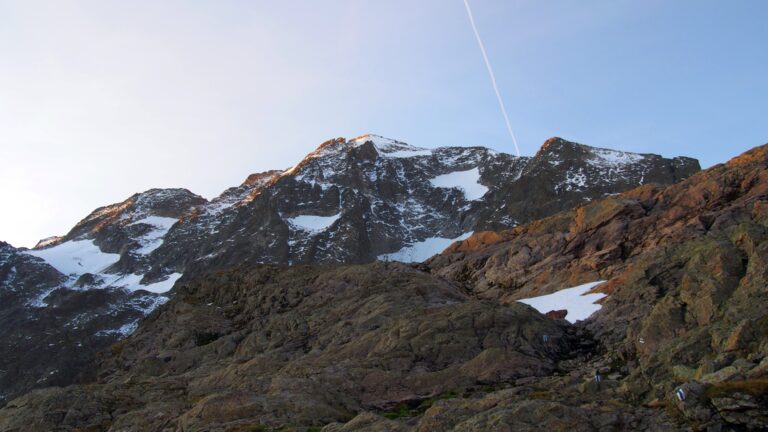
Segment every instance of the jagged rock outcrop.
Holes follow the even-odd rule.
[[[529,160],[519,177],[513,182],[499,182],[497,188],[492,191],[489,200],[503,202],[502,206],[489,207],[476,230],[491,229],[497,230],[509,228],[503,222],[510,219],[522,223],[545,217],[589,201],[629,190],[643,184],[671,184],[695,174],[700,169],[697,160],[685,157],[665,158],[658,155],[632,153],[591,147],[558,138],[551,138],[545,142],[535,156]]]

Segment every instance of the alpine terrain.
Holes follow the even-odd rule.
[[[757,430],[768,427],[768,321],[765,261],[768,232],[768,147],[761,147],[702,172],[696,160],[599,149],[552,137],[533,157],[517,157],[480,147],[420,148],[377,136],[328,140],[292,168],[255,174],[210,201],[183,189],[154,189],[94,211],[63,236],[44,239],[31,251],[0,243],[0,404],[0,430],[224,431],[251,430],[399,431],[572,430]]]

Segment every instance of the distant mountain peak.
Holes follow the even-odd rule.
[[[356,143],[363,144],[369,141],[373,142],[375,144],[384,144],[389,143],[402,144],[406,144],[406,143],[379,135],[370,133],[367,133],[348,140],[348,142],[352,142]]]
[[[424,155],[431,150],[426,148],[413,146],[404,142],[379,135],[370,133],[368,133],[349,139],[341,137],[328,140],[323,143],[314,151],[305,157],[305,160],[312,158],[325,156],[344,151],[348,151],[369,144],[382,156],[387,157],[394,153],[405,152],[419,152]]]

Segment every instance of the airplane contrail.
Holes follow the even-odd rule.
[[[501,96],[497,85],[494,73],[489,60],[483,43],[475,24],[473,16],[468,0],[464,0],[464,2],[471,26],[475,36],[491,80],[492,86],[496,95],[500,108],[506,124],[507,129],[511,137],[518,156],[521,156],[520,150]]]

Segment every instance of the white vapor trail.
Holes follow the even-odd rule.
[[[469,19],[472,28],[484,60],[487,69],[502,113],[506,124],[507,129],[511,137],[518,156],[521,156],[520,150],[507,113],[497,85],[495,77],[483,43],[475,24],[473,16],[468,0],[464,0],[464,2]]]

